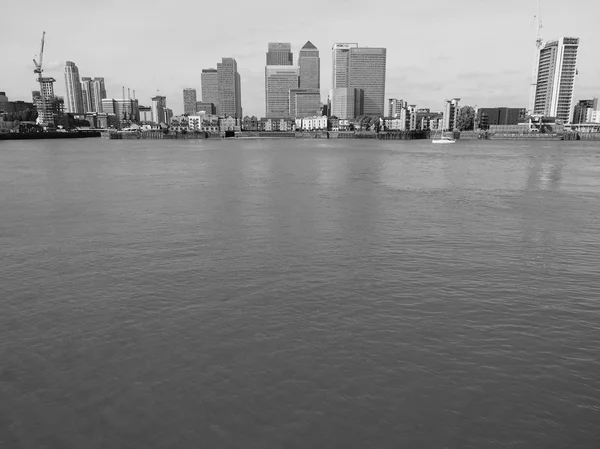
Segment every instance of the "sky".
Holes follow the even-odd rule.
[[[31,91],[38,89],[32,60],[39,51],[42,31],[46,31],[43,75],[56,77],[55,93],[65,95],[64,67],[67,60],[76,62],[81,76],[105,77],[108,97],[121,98],[123,86],[135,91],[141,105],[150,105],[150,98],[158,94],[167,96],[167,104],[177,115],[183,112],[183,87],[196,88],[201,101],[201,69],[215,67],[222,57],[235,57],[242,82],[242,105],[244,115],[265,116],[264,67],[268,42],[291,42],[295,65],[299,50],[308,39],[321,51],[321,95],[324,102],[331,86],[331,48],[334,42],[355,42],[362,46],[387,47],[386,98],[401,98],[418,107],[442,111],[445,99],[459,97],[462,104],[480,107],[527,107],[535,50],[537,0],[469,0],[408,2],[393,0],[370,2],[359,0],[305,0],[291,3],[280,0],[230,0],[223,2],[204,0],[180,0],[174,3],[152,0],[104,0],[96,2],[30,0],[4,5],[0,39],[0,91],[5,91],[10,100],[31,101]],[[600,0],[542,0],[542,37],[549,41],[566,35],[581,38],[574,100],[599,97],[600,91],[600,43],[597,19],[600,13]]]

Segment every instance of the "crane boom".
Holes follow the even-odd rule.
[[[529,110],[529,114],[533,114],[535,109],[535,100],[537,89],[537,83],[540,48],[541,48],[543,44],[543,40],[541,36],[541,31],[543,27],[541,16],[541,11],[540,0],[537,1],[536,26],[536,46],[533,71],[532,72],[532,79],[530,95]]]
[[[42,36],[40,49],[39,58],[39,64],[34,58],[33,61],[35,65],[34,73],[38,73],[41,77],[42,70],[43,72],[42,66],[43,60],[43,56],[45,37],[45,31],[44,31]]]

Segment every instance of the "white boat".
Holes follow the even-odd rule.
[[[437,130],[432,140],[432,143],[437,144],[452,144],[456,142],[455,139],[453,139],[447,136],[444,136],[442,130],[440,137],[436,139],[437,132]]]

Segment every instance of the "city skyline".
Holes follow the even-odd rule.
[[[11,7],[11,20],[0,31],[4,43],[16,38],[16,43],[6,47],[3,63],[13,69],[3,75],[0,88],[8,92],[13,99],[28,100],[37,86],[31,62],[37,51],[42,30],[48,31],[43,75],[57,78],[56,95],[66,96],[66,88],[63,82],[65,61],[75,61],[81,73],[103,73],[108,97],[119,98],[123,84],[136,90],[140,104],[148,105],[157,92],[167,97],[176,114],[184,112],[180,94],[185,86],[200,90],[200,72],[226,55],[236,58],[242,82],[242,101],[245,115],[264,115],[264,49],[267,42],[290,42],[295,62],[302,46],[309,40],[324,52],[321,59],[321,97],[324,102],[331,87],[331,59],[325,56],[334,42],[359,42],[362,47],[387,47],[387,73],[385,98],[403,98],[422,107],[442,110],[446,98],[460,97],[465,105],[527,107],[535,40],[534,16],[536,8],[534,0],[527,6],[521,1],[508,0],[501,9],[483,6],[472,0],[458,0],[451,7],[434,1],[426,5],[401,6],[390,3],[380,15],[358,13],[353,2],[331,2],[332,12],[315,18],[308,12],[299,12],[291,24],[277,24],[261,29],[251,20],[232,22],[249,38],[226,37],[187,44],[185,35],[180,49],[171,49],[157,59],[152,38],[135,47],[135,53],[122,51],[117,39],[108,38],[92,55],[88,46],[80,45],[69,36],[85,29],[75,22],[69,34],[62,31],[72,18],[68,15],[63,17],[48,4],[34,0],[27,8],[18,3]],[[546,41],[572,36],[581,38],[574,101],[599,96],[600,63],[595,56],[598,46],[594,33],[593,11],[600,11],[600,6],[590,1],[587,8],[573,11],[571,6],[554,0],[544,0],[542,8],[544,23],[542,38]],[[395,14],[419,40],[416,50],[399,42],[396,35],[381,24]],[[130,11],[137,24],[124,32],[118,40],[132,38],[151,17],[147,12],[123,4],[123,12]],[[98,7],[98,20],[109,17],[116,22],[123,20],[112,16],[117,6]],[[252,5],[234,2],[240,8],[241,16],[252,17]],[[45,21],[27,14],[31,6],[42,10]],[[28,30],[22,30],[14,25],[20,18],[29,20]],[[222,19],[211,17],[210,28],[217,30]],[[444,34],[451,31],[454,39],[444,39]],[[202,57],[189,58],[186,53],[200,54]],[[500,33],[510,24],[511,33]],[[304,23],[310,19],[314,22],[310,28]],[[309,1],[308,6],[318,6],[318,2]],[[177,66],[176,74],[167,68]],[[166,22],[172,14],[166,11]],[[464,45],[456,46],[461,39]]]

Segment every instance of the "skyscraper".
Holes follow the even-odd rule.
[[[290,117],[290,90],[298,88],[298,68],[293,66],[279,65],[267,65],[265,68],[265,84],[266,118],[277,117]]]
[[[300,51],[298,59],[299,71],[299,87],[303,89],[320,89],[320,58],[318,49],[309,41],[307,41]]]
[[[348,87],[348,71],[349,65],[350,49],[359,47],[357,43],[335,43],[332,48],[332,89]]]
[[[289,90],[289,101],[290,107],[289,116],[296,118],[315,116],[320,115],[321,103],[320,93],[319,89],[308,89],[296,88]]]
[[[90,77],[82,77],[81,80],[82,93],[83,111],[86,113],[90,112],[94,112],[94,109],[92,101],[92,83]]]
[[[268,51],[266,54],[266,65],[293,65],[293,55],[291,51],[291,43],[274,42],[268,42]]]
[[[196,109],[197,96],[196,89],[190,88],[183,88],[183,98],[184,114],[190,114],[190,115],[195,113]]]
[[[107,96],[105,86],[105,82],[103,77],[96,77],[91,80],[92,90],[92,102],[95,112],[103,112],[102,100],[108,97]]]
[[[540,114],[546,116],[554,117],[569,123],[572,116],[574,83],[577,72],[576,66],[579,42],[579,38],[563,37],[558,40],[548,42],[540,48],[537,60],[537,80],[532,110],[533,114]]]
[[[219,87],[218,74],[217,69],[211,68],[209,69],[203,69],[201,75],[201,80],[202,102],[205,103],[213,103],[218,114],[219,112]]]
[[[222,58],[222,62],[217,64],[218,86],[218,102],[219,106],[218,113],[221,116],[229,116],[240,119],[242,118],[241,93],[241,81],[240,76],[237,70],[237,61],[233,58]]]
[[[386,68],[386,48],[376,48],[358,47],[350,49],[348,72],[348,87],[358,89],[364,90],[364,114],[374,116],[384,116],[385,94]]]
[[[83,113],[84,111],[82,89],[78,69],[74,62],[67,60],[65,68],[66,101],[67,112],[74,113]]]

